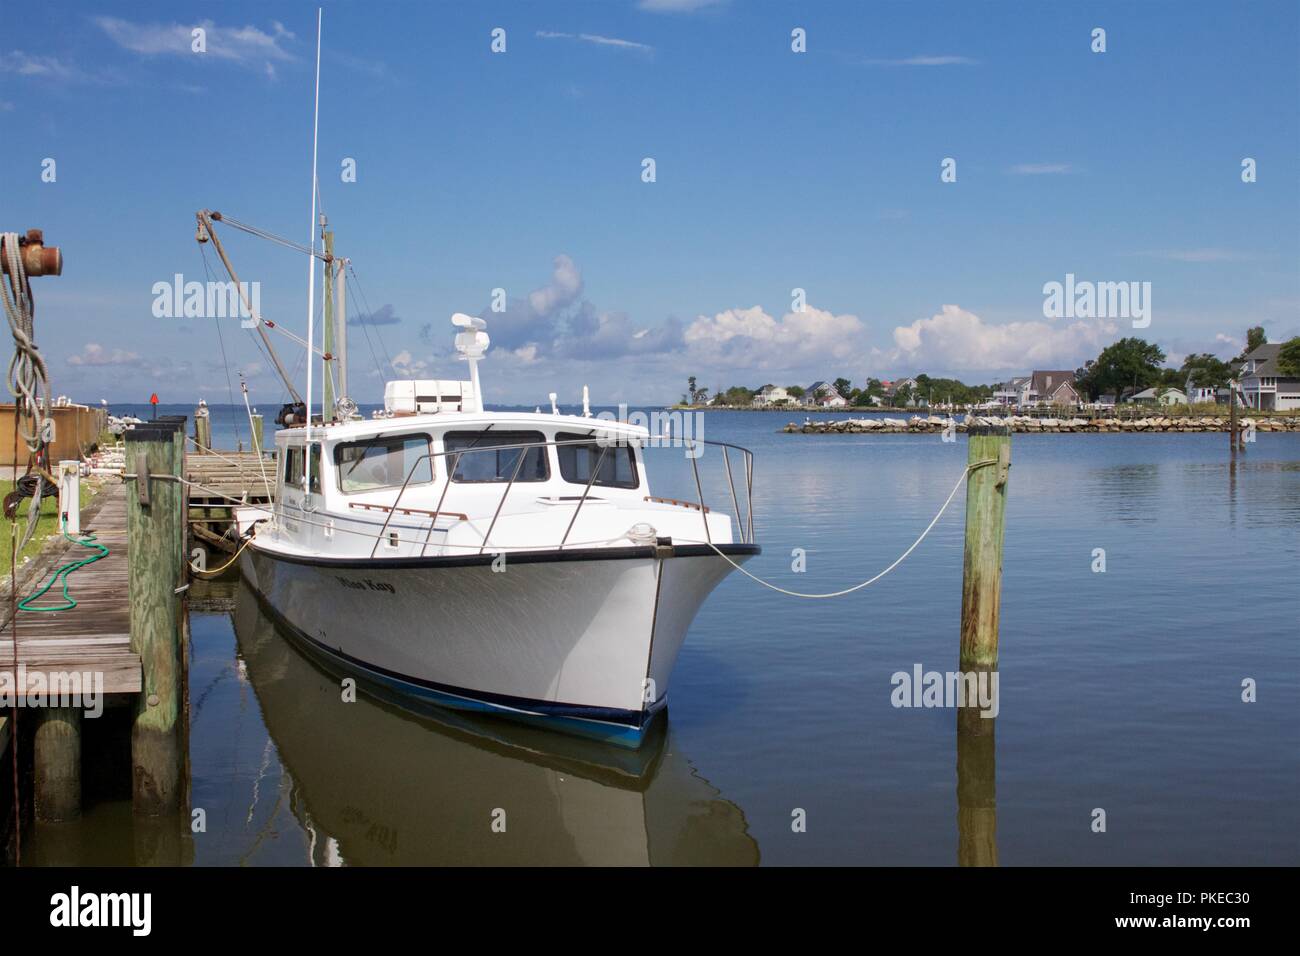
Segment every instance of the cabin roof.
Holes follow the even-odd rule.
[[[490,424],[497,430],[526,428],[533,429],[589,431],[644,439],[650,437],[648,429],[639,425],[593,417],[545,413],[509,412],[444,412],[413,414],[324,425],[313,424],[311,430],[313,437],[322,437],[327,441],[354,441],[375,436],[424,431],[445,432],[451,430],[483,428]],[[288,442],[305,434],[304,426],[294,426],[276,431],[276,440]]]

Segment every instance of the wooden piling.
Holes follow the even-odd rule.
[[[44,823],[69,822],[81,816],[81,737],[82,711],[75,707],[33,707],[36,727],[33,740],[34,780],[33,804],[37,821]]]
[[[1229,404],[1230,408],[1229,419],[1229,427],[1230,449],[1234,454],[1239,448],[1238,432],[1238,418],[1236,398],[1236,389],[1237,385],[1235,380],[1230,380],[1230,393]]]
[[[259,455],[263,453],[263,415],[254,412],[250,417],[252,432],[252,451]]]
[[[195,419],[195,440],[198,447],[196,451],[201,454],[207,453],[212,448],[211,437],[211,418],[206,414],[201,415],[196,412]]]
[[[997,667],[998,657],[1001,583],[1007,485],[1010,465],[1010,430],[1004,426],[972,426],[968,431],[968,466],[990,461],[994,463],[971,469],[967,477],[966,513],[960,642],[960,666],[962,671]]]
[[[142,659],[142,689],[137,698],[132,734],[133,801],[136,813],[154,816],[178,811],[183,792],[183,749],[180,737],[184,674],[181,600],[177,593],[186,573],[184,557],[186,519],[184,487],[180,482],[184,457],[184,416],[175,416],[138,426],[125,434],[128,465],[136,468],[133,493],[129,493],[127,514],[130,562],[128,578],[131,647]]]

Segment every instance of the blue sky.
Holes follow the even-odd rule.
[[[386,376],[462,377],[450,356],[451,312],[485,314],[495,345],[482,370],[489,400],[538,404],[551,389],[573,401],[587,383],[598,403],[675,401],[692,373],[707,387],[926,373],[986,382],[1037,367],[1074,367],[1125,333],[1157,340],[1176,358],[1192,350],[1236,354],[1246,326],[1262,323],[1273,340],[1300,333],[1300,7],[1293,3],[753,3],[740,0],[608,0],[598,3],[325,3],[319,170],[324,208],[360,278],[358,301],[386,323],[352,335],[353,395],[376,401]],[[41,227],[66,256],[64,276],[35,280],[38,342],[50,360],[54,389],[80,400],[227,401],[226,364],[246,372],[255,400],[274,403],[284,392],[238,322],[153,317],[154,282],[205,278],[192,213],[207,206],[304,243],[309,217],[315,3],[100,3],[27,5],[0,38],[0,230]],[[306,260],[274,245],[226,232],[241,278],[260,281],[263,313],[302,334],[306,325]],[[1126,320],[1044,318],[1044,282],[1151,282],[1152,325],[1136,333]],[[301,348],[277,337],[280,354],[301,373]],[[208,53],[190,51],[190,29],[208,29]],[[343,158],[356,159],[357,182],[339,181]],[[506,289],[506,313],[489,311],[493,288]],[[807,53],[791,52],[793,28],[807,30]],[[1242,158],[1257,161],[1257,182],[1241,182]],[[957,182],[940,182],[940,163],[956,159]],[[1106,53],[1091,52],[1093,28],[1106,29]],[[491,52],[492,29],[506,30],[506,52]],[[56,159],[57,181],[41,182],[43,159]],[[655,159],[656,182],[642,182],[643,158]],[[806,290],[806,309],[792,310],[793,288]]]

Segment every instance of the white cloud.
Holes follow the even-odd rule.
[[[583,33],[576,34],[552,31],[536,31],[536,37],[544,39],[571,39],[596,45],[607,46],[651,54],[655,48],[649,45],[624,39],[593,34]]]
[[[726,0],[641,0],[638,4],[639,9],[650,12],[683,13],[689,13],[724,2]]]
[[[847,361],[861,352],[863,325],[855,315],[839,315],[809,306],[802,312],[788,312],[778,320],[758,306],[745,309],[730,309],[711,316],[700,315],[684,329],[683,338],[691,359],[718,366],[772,369],[794,368],[812,362],[830,360]]]
[[[1026,163],[1014,165],[1009,170],[1012,174],[1021,175],[1040,175],[1063,174],[1071,172],[1073,167],[1067,163]]]
[[[876,66],[931,66],[972,65],[979,64],[978,60],[970,57],[958,55],[916,55],[908,57],[890,59],[876,58],[864,60],[866,64]]]
[[[124,49],[147,56],[166,55],[207,56],[265,70],[272,78],[275,72],[272,61],[288,62],[297,59],[283,47],[282,42],[295,39],[294,35],[278,22],[273,20],[269,33],[251,25],[240,27],[222,27],[207,19],[194,24],[153,24],[135,23],[116,17],[97,17],[95,22],[111,40]],[[193,31],[197,26],[206,30],[206,54],[192,52]]]
[[[78,82],[104,82],[108,77],[88,74],[72,64],[53,56],[29,54],[21,50],[15,49],[6,54],[0,54],[0,72],[11,73],[21,77],[29,77],[47,80],[71,83]]]
[[[87,343],[81,353],[67,357],[67,364],[80,367],[121,366],[132,366],[141,364],[141,357],[136,353],[120,349],[114,349],[110,352],[97,343]]]
[[[583,290],[582,274],[570,256],[562,254],[555,258],[551,283],[530,293],[528,297],[529,306],[540,316],[546,316],[574,302]]]
[[[1251,254],[1233,250],[1220,248],[1199,248],[1197,249],[1144,251],[1137,254],[1143,256],[1192,263],[1231,261],[1240,261],[1254,258]]]
[[[401,376],[414,378],[426,372],[430,367],[429,361],[415,358],[409,350],[402,350],[392,358],[392,367]]]
[[[1107,320],[1080,320],[1064,326],[1037,320],[988,325],[978,316],[955,305],[943,305],[939,314],[893,329],[894,350],[877,354],[899,370],[913,369],[932,373],[1027,371],[1036,367],[1076,367],[1082,360],[1096,355],[1118,330],[1118,325]]]

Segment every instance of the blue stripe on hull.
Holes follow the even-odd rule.
[[[260,604],[288,635],[305,650],[334,669],[354,674],[371,687],[377,696],[406,709],[420,710],[419,705],[488,714],[631,749],[640,747],[654,718],[666,705],[666,694],[644,711],[627,711],[604,708],[587,708],[541,701],[492,699],[469,690],[437,686],[398,674],[376,669],[357,659],[330,649],[309,637],[289,622],[253,587]],[[582,716],[581,710],[602,716]]]

